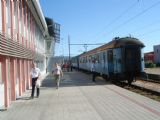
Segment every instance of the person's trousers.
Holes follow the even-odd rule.
[[[92,81],[95,82],[95,79],[97,75],[95,71],[93,71],[92,74]]]
[[[36,82],[38,78],[37,76],[36,78],[32,78],[32,88],[31,97],[34,97],[35,86],[36,86]],[[36,87],[37,88],[37,97],[39,97],[40,92],[39,88]]]
[[[59,87],[60,79],[60,75],[54,75],[55,80],[57,85],[57,89]]]

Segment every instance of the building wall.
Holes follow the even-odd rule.
[[[31,83],[30,74],[31,64],[33,61],[37,62],[42,72],[46,71],[45,70],[45,59],[46,57],[44,56],[45,50],[45,44],[44,31],[41,30],[39,25],[35,19],[36,19],[32,12],[27,3],[29,1],[25,0],[0,0],[0,38],[1,36],[0,42],[0,49],[4,52],[1,52],[0,57],[0,108],[3,107],[9,107],[11,103],[11,101],[14,101],[19,97],[28,89],[31,87]],[[3,48],[6,46],[7,49],[3,51],[1,48]],[[5,44],[1,44],[3,42],[5,42]]]
[[[155,63],[160,63],[160,45],[155,45],[154,48],[154,57]]]
[[[144,56],[144,61],[147,62],[154,62],[154,52],[147,52],[149,53],[145,53]]]
[[[2,32],[2,4],[1,0],[0,1],[0,9],[1,7],[0,12],[0,32]]]

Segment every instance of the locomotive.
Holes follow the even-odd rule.
[[[88,71],[92,70],[91,69],[92,64],[96,65],[95,66],[95,72],[100,75],[101,75],[107,80],[111,80],[112,82],[125,81],[127,81],[129,85],[130,84],[137,78],[135,77],[142,75],[144,72],[144,55],[142,51],[142,49],[144,46],[144,45],[141,41],[136,38],[130,37],[125,37],[121,38],[117,37],[113,39],[113,40],[106,44],[89,51],[83,53],[77,56],[71,58],[72,66],[74,68],[83,70]]]

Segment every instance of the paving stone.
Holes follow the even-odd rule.
[[[29,99],[31,90],[29,90],[20,98],[16,101],[12,103],[11,107],[6,111],[0,113],[0,120],[160,120],[160,103],[151,99],[145,97],[113,85],[102,80],[97,80],[93,84],[91,75],[86,74],[73,71],[75,72],[65,72],[63,77],[61,81],[60,88],[56,89],[56,85],[54,81],[49,77],[43,80],[42,86],[40,92],[40,98]]]

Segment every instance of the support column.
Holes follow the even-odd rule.
[[[27,86],[26,85],[27,89],[29,89],[31,85],[30,72],[31,68],[30,67],[30,61],[28,59],[26,62],[26,78],[27,84],[26,82]]]
[[[14,4],[13,0],[10,0],[10,16],[11,22],[10,20],[11,24],[11,32],[10,30],[11,34],[11,38],[13,38],[14,34]]]
[[[2,0],[2,33],[6,33],[6,0]]]
[[[21,8],[22,6],[21,10],[22,14],[21,18],[22,22],[21,20],[21,25],[22,37],[21,35],[22,39],[22,45],[25,46],[25,42],[24,33],[24,24],[25,26],[24,21],[24,1],[22,0],[21,3]]]
[[[5,105],[5,90],[4,92],[5,86],[4,85],[5,77],[4,72],[5,74],[4,69],[5,64],[4,66],[5,61],[4,63],[4,57],[0,55],[0,107],[4,107]]]
[[[17,3],[17,15],[18,19],[17,26],[17,40],[19,44],[20,42],[20,31],[19,33],[20,25],[20,1],[16,1]]]
[[[29,70],[31,70],[31,66],[33,62],[31,61],[29,61]],[[32,80],[30,76],[30,84],[31,82],[30,87],[32,86]]]
[[[25,47],[28,48],[28,9],[26,1],[24,1],[24,8],[25,10],[24,15],[25,17],[24,16],[25,22]]]
[[[24,65],[22,66],[24,66],[23,70],[24,68],[23,72],[24,84],[24,93],[26,91],[27,87],[27,77],[26,79],[27,73],[26,60],[24,60]]]
[[[22,60],[20,58],[19,63],[19,96],[23,95],[22,94]]]
[[[29,89],[29,84],[30,86],[29,81],[29,77],[28,70],[29,72],[28,64],[28,60],[26,60],[26,85],[27,83],[26,88]]]
[[[9,99],[9,81],[8,72],[9,70],[8,69],[9,65],[8,67],[9,63],[9,59],[7,58],[5,59],[4,60],[3,69],[2,73],[4,81],[4,86],[5,90],[4,88],[5,95],[4,93],[5,99],[5,107],[9,107],[10,102]]]
[[[22,93],[25,92],[25,83],[24,70],[24,60],[22,60],[21,65],[21,76],[22,88]]]
[[[33,40],[33,16],[31,14],[30,18],[31,16],[30,23],[30,29],[31,33],[30,31],[31,37],[31,43],[30,41],[31,45],[30,43],[31,47],[31,50],[33,50],[33,45],[34,47]]]
[[[17,75],[16,76],[16,97],[19,97],[20,95],[20,64],[19,59],[16,60],[17,64],[16,62],[16,69],[17,67],[16,71]]]
[[[14,101],[16,100],[16,80],[17,76],[15,75],[17,75],[16,70],[17,72],[16,66],[17,68],[16,63],[17,65],[16,61],[17,62],[15,58],[12,58],[10,61],[10,73],[11,87],[11,100]]]

